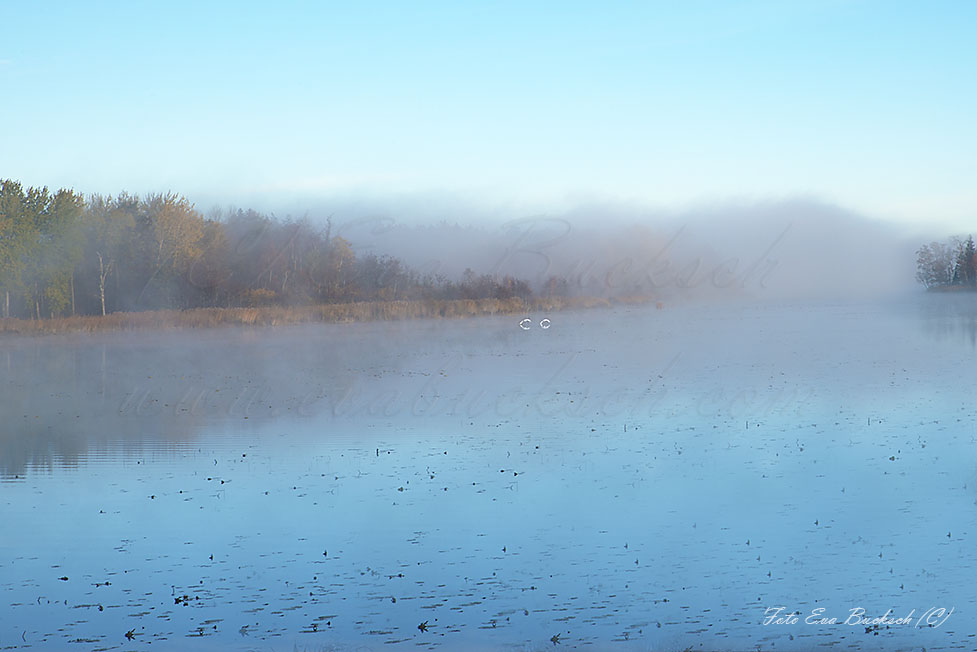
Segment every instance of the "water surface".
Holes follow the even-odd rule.
[[[3,428],[0,437],[0,648],[33,650],[552,649],[973,649],[973,538],[977,532],[977,407],[973,402],[976,310],[970,296],[922,296],[875,304],[795,304],[644,307],[537,315],[527,332],[512,318],[4,339],[0,344]],[[846,624],[854,608],[868,616],[908,617],[905,625]],[[779,608],[801,614],[796,624],[763,624]],[[816,609],[836,624],[804,623]]]

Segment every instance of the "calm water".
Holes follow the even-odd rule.
[[[977,409],[973,399],[977,306],[971,297],[921,296],[879,305],[843,304],[633,308],[548,315],[552,328],[522,331],[514,318],[0,340],[0,517],[0,649],[59,650],[607,649],[644,650],[974,649],[974,545],[977,538]],[[850,625],[852,609],[909,622]],[[799,611],[798,622],[764,624],[782,606],[781,616]],[[804,622],[814,609],[835,624]]]

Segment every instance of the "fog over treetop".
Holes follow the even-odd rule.
[[[516,311],[530,297],[636,297],[659,300],[730,298],[830,298],[867,297],[914,289],[915,236],[835,206],[804,199],[714,204],[674,213],[629,207],[585,205],[561,213],[521,216],[494,223],[482,220],[398,221],[397,214],[315,209],[298,218],[269,215],[252,210],[214,209],[205,217],[188,198],[178,194],[85,196],[75,190],[28,187],[9,179],[0,183],[0,287],[3,316],[41,318],[166,309],[286,306],[396,301],[504,300]]]
[[[680,211],[645,209],[632,205],[588,204],[560,212],[537,214],[454,219],[444,210],[437,222],[416,216],[400,220],[394,211],[349,207],[350,218],[332,213],[337,233],[349,240],[355,249],[396,256],[412,267],[456,277],[468,269],[509,274],[541,283],[550,275],[570,278],[572,284],[595,291],[648,292],[674,297],[745,296],[779,298],[854,298],[915,289],[913,253],[922,241],[944,235],[880,221],[819,200],[801,198],[764,201],[743,201],[706,204]],[[318,208],[309,215],[328,214],[329,208]]]

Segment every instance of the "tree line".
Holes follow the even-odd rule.
[[[916,279],[928,289],[935,288],[970,288],[977,289],[977,251],[972,235],[965,240],[959,237],[953,237],[943,242],[934,241],[917,249],[917,268]]]
[[[0,312],[1,316],[37,319],[70,315],[98,315],[126,311],[401,300],[445,299],[530,298],[534,292],[527,281],[507,276],[479,275],[469,269],[456,281],[435,273],[420,274],[390,255],[356,254],[348,240],[333,234],[331,220],[318,224],[307,219],[277,218],[251,210],[237,210],[205,218],[187,198],[173,193],[158,193],[140,197],[123,192],[115,196],[82,195],[70,189],[26,188],[16,180],[0,179]],[[543,294],[566,294],[566,280],[548,279]]]

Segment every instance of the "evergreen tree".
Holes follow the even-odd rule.
[[[962,286],[977,287],[977,248],[976,250],[972,235],[967,238],[960,251],[957,262],[957,268]]]

